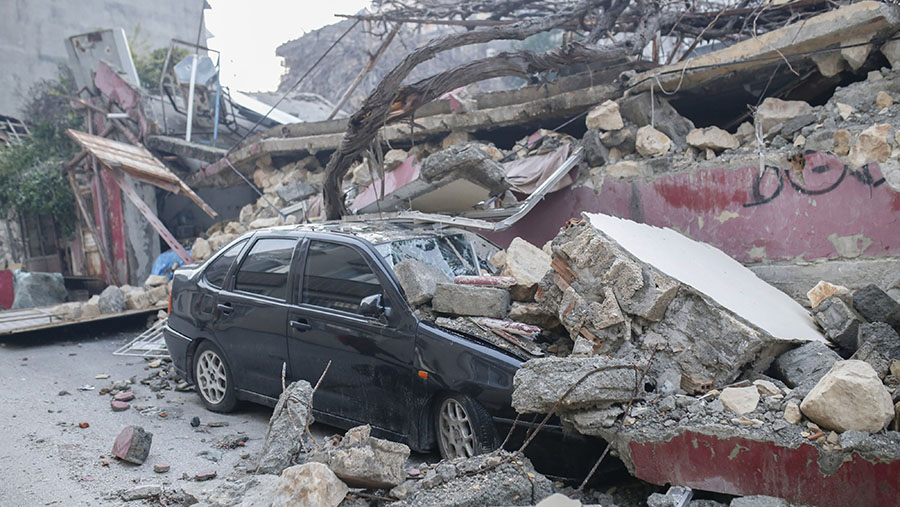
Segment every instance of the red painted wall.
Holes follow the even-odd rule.
[[[9,309],[12,307],[14,300],[14,277],[12,271],[8,270],[0,270],[0,308]]]
[[[888,187],[876,162],[857,169],[849,168],[834,154],[815,152],[806,155],[806,164],[802,170],[769,166],[761,174],[757,165],[735,169],[720,168],[660,176],[651,180],[606,178],[599,192],[586,188],[569,188],[550,195],[527,216],[509,230],[491,235],[491,239],[504,247],[517,235],[539,246],[553,238],[565,221],[585,211],[605,213],[654,225],[674,228],[698,240],[710,243],[740,261],[836,258],[840,255],[833,242],[842,237],[858,236],[848,242],[854,243],[862,256],[900,255],[900,194]]]

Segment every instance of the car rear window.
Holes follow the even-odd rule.
[[[246,242],[246,239],[236,243],[223,252],[222,254],[208,265],[204,273],[206,281],[217,288],[222,288],[228,271],[237,256]]]
[[[341,244],[318,241],[312,241],[309,247],[303,283],[302,298],[303,303],[354,313],[358,313],[360,301],[367,296],[382,293],[382,288],[377,277],[369,267],[362,255],[352,248]]]
[[[241,266],[236,276],[235,290],[252,293],[283,300],[286,296],[287,282],[293,251],[296,244],[296,239],[264,238],[256,241]]]

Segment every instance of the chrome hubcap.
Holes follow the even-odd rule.
[[[462,405],[453,399],[448,399],[443,402],[439,415],[439,437],[448,458],[467,457],[475,456],[475,441],[473,429],[468,415]]]
[[[226,375],[224,363],[216,353],[210,350],[205,350],[197,361],[196,372],[197,387],[201,394],[209,403],[216,404],[220,402],[224,399],[226,392]]]

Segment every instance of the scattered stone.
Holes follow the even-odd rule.
[[[842,120],[847,121],[851,118],[854,111],[854,107],[846,103],[836,102],[835,105]]]
[[[191,419],[190,424],[193,428],[199,427],[200,423],[200,418],[196,416]]]
[[[130,310],[141,309],[146,309],[153,305],[148,292],[142,288],[137,288],[126,294],[125,298],[126,308]]]
[[[305,381],[297,381],[290,384],[286,390],[282,393],[270,419],[261,451],[257,468],[257,473],[268,473],[279,474],[286,468],[292,464],[301,451],[304,436],[303,432],[305,427],[314,421],[310,409],[311,405],[312,389],[309,383]]]
[[[155,359],[147,363],[148,368],[159,368],[163,362],[159,359]]]
[[[517,283],[511,288],[510,293],[511,298],[516,301],[533,301],[538,284],[551,267],[551,257],[539,248],[516,236],[512,241],[506,251],[505,262],[501,274],[515,279]]]
[[[890,124],[872,125],[859,134],[849,153],[849,161],[852,167],[861,167],[869,162],[875,161],[883,163],[890,157],[891,149],[889,139],[893,130]]]
[[[111,409],[116,412],[128,410],[131,407],[128,403],[120,401],[112,400],[110,403]]]
[[[496,318],[504,318],[508,315],[510,295],[507,291],[495,288],[460,285],[449,283],[438,283],[431,303],[435,312],[469,316],[480,316]]]
[[[193,478],[195,482],[203,482],[211,480],[217,477],[217,471],[211,471],[209,472],[203,472],[195,474]]]
[[[845,129],[836,130],[833,137],[834,145],[833,152],[841,156],[845,156],[849,154],[851,145],[852,137],[851,133]]]
[[[562,358],[552,357],[533,359],[524,363],[515,375],[512,405],[519,413],[548,413],[568,389],[589,372],[600,368],[599,372],[590,376],[575,388],[558,407],[565,410],[594,408],[612,403],[628,402],[634,395],[634,387],[640,373],[639,368],[626,361],[598,356],[584,358]],[[643,393],[637,394],[639,399]]]
[[[875,284],[870,284],[854,292],[853,297],[853,308],[864,318],[870,322],[884,322],[900,332],[900,304]]]
[[[57,305],[65,302],[68,293],[65,287],[62,273],[50,273],[20,271],[14,272],[14,298],[12,309],[28,308]]]
[[[624,118],[639,127],[653,125],[657,131],[664,133],[680,147],[684,147],[686,137],[690,131],[694,129],[694,123],[680,115],[669,103],[666,99],[657,94],[653,97],[654,102],[651,108],[651,96],[649,92],[636,95],[622,99],[619,104],[621,113]],[[626,153],[631,151],[625,149]]]
[[[287,182],[276,188],[276,193],[285,203],[292,203],[304,200],[318,193],[318,189],[316,187],[305,181],[294,181],[292,182]]]
[[[753,381],[753,384],[757,389],[760,395],[767,396],[773,396],[782,394],[780,388],[774,383],[770,381],[760,379]]]
[[[779,124],[783,124],[797,117],[814,112],[813,108],[807,103],[803,101],[787,101],[768,96],[762,103],[757,110],[757,118],[761,123],[762,130],[764,134],[768,133],[772,128]]]
[[[58,396],[62,396],[71,395],[71,393],[65,390],[62,390],[58,392]]]
[[[650,158],[661,156],[666,154],[672,149],[672,142],[670,138],[652,126],[646,125],[637,130],[636,141],[636,149],[638,153],[645,157]]]
[[[415,307],[429,302],[433,298],[438,283],[450,283],[449,277],[437,268],[414,259],[405,259],[395,265],[393,269],[409,303]]]
[[[802,420],[802,415],[798,404],[793,402],[788,402],[785,407],[783,418],[788,422],[792,424],[799,424]]]
[[[703,150],[709,149],[718,152],[728,149],[735,149],[739,147],[739,143],[737,138],[726,131],[714,126],[705,128],[692,130],[688,135],[686,139],[687,144],[698,149]]]
[[[882,430],[894,417],[894,406],[890,394],[884,386],[876,373],[868,363],[856,360],[837,361],[832,368],[816,385],[804,399],[800,406],[802,413],[808,418],[823,428],[843,432],[849,430],[863,431],[873,433]]]
[[[849,351],[855,351],[857,347],[858,326],[864,322],[863,318],[859,315],[845,298],[836,295],[825,298],[813,311],[813,316],[815,320],[823,330],[827,338]]]
[[[158,464],[154,464],[153,469],[155,473],[165,473],[169,471],[170,470],[170,466],[169,464],[161,463],[156,463]]]
[[[585,121],[588,129],[597,129],[607,131],[614,131],[624,128],[624,123],[620,113],[618,104],[611,99],[593,108],[588,114]]]
[[[121,492],[120,496],[125,501],[131,501],[155,498],[159,496],[162,491],[160,486],[156,485],[142,485]]]
[[[831,369],[835,362],[841,360],[840,356],[826,345],[820,342],[810,342],[780,355],[773,364],[773,369],[775,376],[789,387],[793,388],[809,381],[817,382]]]
[[[271,503],[272,507],[335,507],[343,501],[349,490],[348,486],[344,483],[326,466],[320,463],[307,463],[288,468],[283,471],[275,488],[275,493]]]
[[[149,288],[161,286],[169,284],[169,277],[162,275],[151,275],[144,281],[144,287]]]
[[[890,107],[894,102],[892,96],[884,91],[879,91],[876,96],[875,102],[878,109],[884,109]]]
[[[397,486],[405,480],[406,476],[404,465],[410,454],[410,449],[406,445],[370,437],[371,427],[367,425],[349,429],[342,438],[329,442],[325,446],[310,453],[307,457],[308,462],[318,462],[326,465],[341,479],[351,487],[378,488],[387,488]]]
[[[118,394],[114,396],[114,401],[125,402],[132,401],[135,397],[134,393],[130,391],[124,392]]]
[[[90,424],[86,422],[80,422],[79,424],[78,422],[78,427],[82,429],[86,429],[86,428],[90,427]]]
[[[122,290],[116,286],[108,286],[101,292],[98,303],[101,314],[118,313],[124,311],[127,307],[125,300],[125,296]]]
[[[807,296],[810,302],[812,308],[816,308],[823,300],[833,295],[838,295],[840,296],[849,294],[849,289],[843,286],[835,285],[825,281],[819,281],[818,284],[807,292]]]
[[[149,453],[152,442],[153,434],[145,431],[141,426],[128,426],[122,430],[115,440],[112,452],[113,455],[122,460],[139,465],[145,461]]]
[[[881,379],[885,379],[891,372],[892,361],[900,360],[900,335],[890,326],[883,322],[875,322],[860,325],[858,339],[859,347],[850,359],[864,361],[872,367]]]
[[[733,387],[725,388],[719,396],[719,400],[725,408],[739,415],[746,414],[752,412],[756,409],[760,399],[760,393],[756,386],[748,387]]]
[[[254,220],[248,225],[248,229],[254,230],[264,228],[274,227],[282,224],[282,219],[278,216],[274,217],[266,218],[258,218]]]
[[[846,62],[839,52],[831,51],[828,52],[812,54],[811,58],[816,64],[820,73],[824,77],[832,77],[843,71],[847,68]]]
[[[853,71],[860,69],[863,65],[872,49],[872,45],[866,44],[873,38],[873,32],[847,38],[842,41],[843,46],[840,52],[841,55]]]

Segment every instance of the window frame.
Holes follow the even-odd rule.
[[[207,260],[201,268],[201,272],[200,279],[210,288],[218,291],[225,290],[230,290],[232,276],[237,263],[243,259],[248,245],[252,239],[251,237],[243,238],[239,237],[214,254],[211,258]],[[225,273],[225,277],[221,286],[213,284],[208,278],[207,273],[212,264],[224,256],[226,252],[233,248],[238,246],[238,243],[243,243],[237,250],[237,254],[229,266]]]
[[[240,259],[238,263],[233,264],[232,271],[229,275],[228,291],[241,296],[259,298],[278,303],[291,303],[292,298],[291,291],[291,283],[295,270],[295,266],[298,256],[298,247],[303,243],[301,239],[294,235],[287,235],[283,234],[275,235],[268,235],[263,234],[252,237],[240,255]],[[290,240],[294,242],[290,260],[288,264],[289,269],[287,275],[284,299],[278,298],[257,293],[237,289],[237,276],[246,260],[250,257],[250,253],[255,245],[261,241],[272,239]]]

